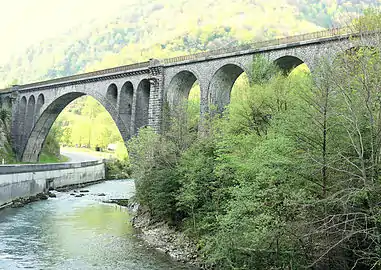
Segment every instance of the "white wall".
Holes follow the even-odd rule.
[[[105,165],[103,161],[90,161],[92,162],[72,163],[24,165],[4,165],[0,166],[0,206],[21,197],[29,197],[45,191],[49,186],[49,185],[55,188],[75,184],[86,183],[105,179]]]

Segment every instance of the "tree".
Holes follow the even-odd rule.
[[[11,114],[10,113],[7,109],[1,108],[0,109],[0,121],[1,121],[3,126],[6,131],[8,130],[8,124],[7,124],[10,119]]]

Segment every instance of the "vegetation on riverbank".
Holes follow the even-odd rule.
[[[333,63],[322,58],[320,68],[316,69],[313,75],[303,72],[284,77],[273,64],[258,58],[254,60],[253,69],[256,84],[233,90],[232,103],[226,109],[222,117],[209,115],[198,127],[184,108],[169,115],[170,121],[163,126],[167,129],[160,136],[148,128],[140,130],[139,136],[132,139],[128,146],[137,190],[136,197],[140,204],[149,209],[150,213],[156,220],[165,221],[190,235],[199,246],[199,254],[205,262],[218,269],[298,269],[303,268],[334,269],[367,269],[380,267],[381,261],[380,223],[381,215],[379,204],[380,200],[381,106],[379,91],[381,76],[380,53],[378,49],[364,47],[341,54]]]
[[[8,163],[12,163],[16,161],[16,158],[14,153],[12,149],[10,134],[10,128],[11,112],[8,108],[4,108],[0,107],[0,162],[1,164],[4,159],[4,162]]]
[[[112,160],[107,160],[106,165],[106,178],[107,180],[118,179],[127,179],[131,178],[131,172],[132,174],[131,167],[129,161],[130,160],[124,159],[126,160],[114,159],[110,159]]]
[[[42,152],[39,158],[39,163],[53,163],[68,162],[69,160],[69,158],[63,155],[55,156],[57,155]]]

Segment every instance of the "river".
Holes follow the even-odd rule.
[[[130,223],[130,216],[125,208],[112,204],[101,203],[105,200],[115,198],[130,198],[134,192],[134,183],[130,180],[120,180],[100,183],[86,188],[89,192],[84,197],[78,198],[71,196],[69,192],[57,193],[57,198],[32,203],[20,208],[10,208],[0,211],[0,269],[63,269],[67,270],[78,269],[82,270],[91,269],[132,269],[147,270],[192,269],[171,260],[166,255],[150,248],[139,238]],[[98,196],[99,193],[106,193],[105,197]]]

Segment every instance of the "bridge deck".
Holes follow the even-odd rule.
[[[220,56],[230,54],[234,54],[245,51],[247,53],[264,51],[270,49],[278,49],[293,45],[297,46],[303,44],[321,42],[334,39],[347,38],[351,32],[348,28],[334,28],[331,29],[315,32],[281,38],[255,42],[233,47],[224,48],[187,55],[163,59],[159,60],[161,65],[162,64],[166,66],[176,65],[184,62],[199,61],[204,60],[207,58],[217,58]],[[136,71],[148,69],[150,65],[150,61],[143,62],[106,69],[92,72],[85,73],[64,77],[38,82],[18,86],[14,88],[1,89],[0,92],[9,92],[15,90],[24,90],[53,85],[59,85],[67,83],[80,82],[90,79],[99,78],[106,76],[123,73],[131,71]]]

